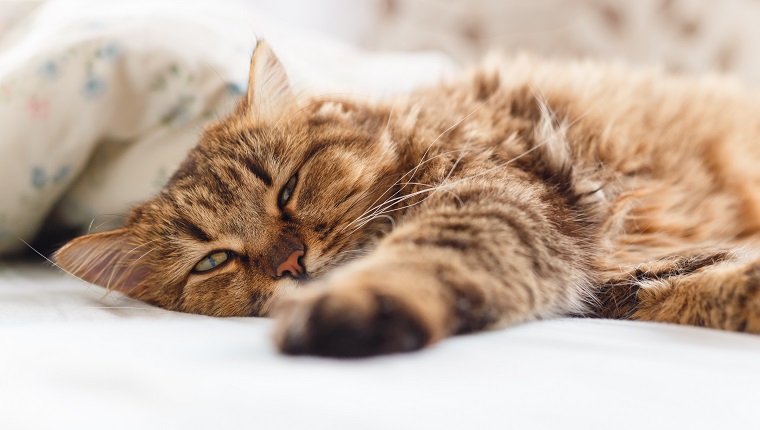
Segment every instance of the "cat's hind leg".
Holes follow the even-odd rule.
[[[598,292],[600,305],[596,311],[596,316],[682,324],[760,334],[760,259],[743,250],[697,250],[661,258],[639,265],[623,274],[602,284]]]

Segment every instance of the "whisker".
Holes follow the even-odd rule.
[[[414,176],[419,168],[429,160],[425,160],[430,150],[439,139],[448,132],[459,125],[473,115],[490,101],[494,97],[491,95],[474,109],[438,135],[428,146],[421,157],[420,160],[415,167],[405,174],[395,183],[389,188],[389,190],[403,180],[403,178],[410,174],[410,181]],[[402,192],[408,184],[403,184],[394,194],[389,197],[392,198]],[[368,212],[374,210],[373,206],[378,201],[376,200],[366,212],[357,218],[361,218]],[[353,222],[345,226],[344,229],[353,224]],[[387,201],[379,205],[384,207]],[[443,154],[440,154],[430,159],[436,158]],[[457,152],[455,150],[451,152]]]
[[[159,237],[150,241],[141,244],[134,247],[122,255],[117,262],[103,268],[98,274],[98,279],[106,270],[110,269],[111,271],[107,282],[105,286],[109,293],[112,290],[111,285],[112,280],[113,282],[113,277],[117,268],[122,266],[124,262],[129,256],[131,254],[137,250],[143,247],[159,240]],[[147,254],[155,250],[157,248],[153,248],[141,256],[138,260],[143,257]],[[127,273],[121,273],[121,278],[125,277]]]
[[[472,179],[489,173],[497,169],[502,168],[520,159],[545,145],[552,140],[561,132],[563,132],[574,125],[590,112],[587,111],[568,124],[560,131],[556,131],[553,135],[548,137],[538,144],[507,161],[473,175],[458,179],[453,182],[446,184],[442,183],[437,186],[415,192],[407,195],[392,199],[382,206],[385,208],[389,208],[396,204],[418,195],[430,193],[450,187],[463,181]],[[431,196],[429,195],[421,201],[398,208],[376,212],[385,215],[389,213],[415,206],[426,200]],[[373,220],[371,218],[365,222],[362,222],[359,227],[353,230],[352,233]],[[447,180],[453,170],[452,169],[446,177]]]
[[[124,214],[100,214],[100,215],[93,217],[89,225],[87,230],[87,234],[89,234],[93,231],[93,225],[96,219],[100,217],[110,216],[112,218],[102,223],[95,227],[94,228],[96,230],[105,224],[109,223],[109,222],[113,221],[114,218],[125,218],[128,216]]]
[[[133,270],[134,265],[138,263],[144,257],[157,249],[157,247],[153,247],[141,255],[136,259],[132,260],[129,265],[121,275],[117,281],[125,278],[129,270]],[[154,239],[133,248],[124,255],[117,264],[121,265],[128,255],[145,245],[152,243],[159,239]],[[111,285],[115,271],[115,266],[112,270],[108,280],[105,287],[106,287],[107,291],[104,297],[108,296],[112,290]]]
[[[56,263],[47,257],[37,250],[24,240],[20,238],[17,239],[22,242],[30,249],[44,259],[53,266],[59,269],[67,274],[72,277],[87,284],[91,284],[90,283],[81,278],[66,270]]]
[[[493,98],[493,94],[492,94],[478,106],[469,113],[456,122],[451,126],[446,129],[441,133],[430,143],[421,157],[421,161],[424,160],[430,150],[437,141],[444,135],[459,125],[470,117],[478,111],[489,102]],[[417,169],[416,167],[413,173],[416,173]],[[412,178],[414,175],[412,173]],[[418,166],[420,165],[418,162]]]
[[[398,195],[401,190],[397,191],[380,204],[375,205],[381,198],[395,186],[399,184],[406,176],[413,172],[414,168],[412,168],[403,175],[382,194],[361,214],[352,222],[343,227],[342,231],[351,226],[355,222],[360,221],[360,219],[379,208],[384,206],[391,199]],[[460,152],[461,148],[456,150],[446,151],[421,162],[416,167],[423,165],[436,159],[456,152]]]

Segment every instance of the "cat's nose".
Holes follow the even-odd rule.
[[[276,278],[280,278],[289,273],[293,278],[301,279],[306,276],[306,271],[302,263],[302,258],[305,254],[304,248],[298,248],[291,251],[288,256],[277,265],[275,272]]]

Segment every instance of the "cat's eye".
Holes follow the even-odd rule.
[[[287,203],[291,196],[297,184],[298,179],[298,175],[295,173],[285,185],[280,192],[278,200],[278,204],[280,208],[284,207]]]
[[[208,255],[199,261],[195,266],[193,270],[195,272],[206,272],[220,266],[231,258],[230,252],[226,251],[218,251]]]

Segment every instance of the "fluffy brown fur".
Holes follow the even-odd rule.
[[[760,333],[760,261],[752,245],[760,227],[760,96],[718,79],[695,80],[587,62],[555,63],[524,57],[488,64],[465,78],[376,104],[327,96],[300,100],[292,94],[282,67],[266,44],[260,43],[252,60],[248,94],[232,116],[206,128],[198,144],[159,195],[133,209],[124,229],[78,238],[57,252],[57,263],[77,276],[168,309],[219,316],[266,315],[276,308],[276,341],[282,352],[351,356],[414,350],[457,333],[564,315],[579,315],[661,321]],[[192,269],[208,255],[225,250],[229,259],[212,270],[197,272]],[[282,274],[283,261],[293,267],[297,258],[313,282]],[[289,200],[282,206],[283,188],[293,178],[298,181]]]

